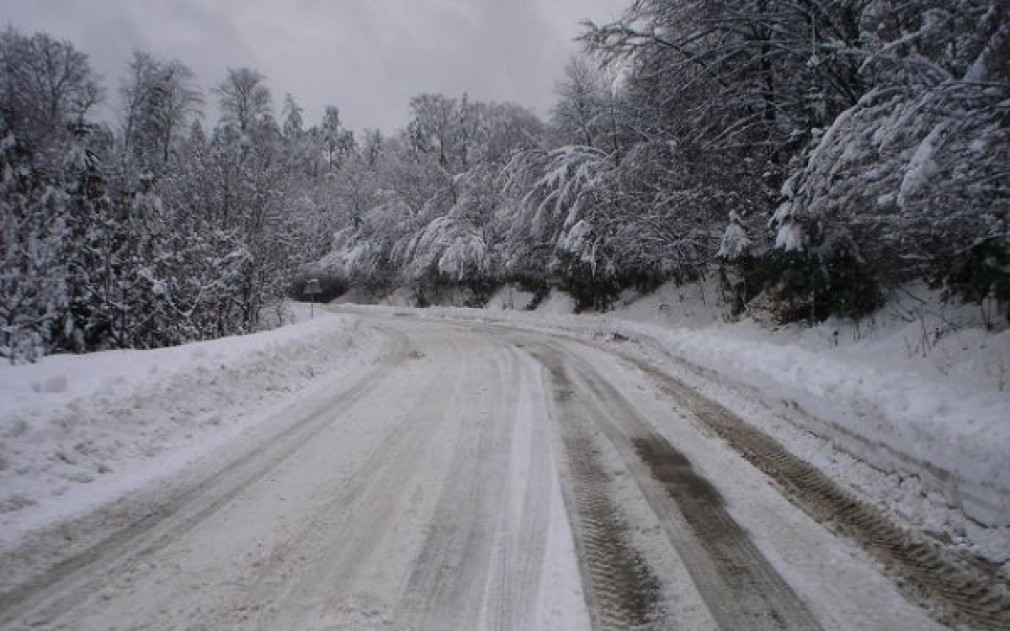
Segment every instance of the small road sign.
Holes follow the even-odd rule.
[[[315,296],[322,294],[322,289],[318,279],[313,278],[306,281],[302,294],[309,298],[310,302],[310,317],[314,317],[314,306]]]

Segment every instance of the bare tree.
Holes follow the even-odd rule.
[[[565,78],[558,83],[556,89],[559,99],[552,112],[552,122],[564,140],[591,147],[598,147],[600,138],[607,133],[606,116],[608,109],[607,101],[609,94],[600,70],[584,57],[572,57],[565,69]]]
[[[271,108],[271,93],[264,83],[265,77],[257,71],[247,68],[229,69],[226,79],[216,89],[220,104],[222,120],[227,124],[236,125],[244,134],[256,123],[269,116]]]
[[[102,92],[88,62],[88,57],[66,42],[60,42],[40,32],[28,38],[10,26],[0,37],[0,132],[13,135],[37,150],[51,145],[56,138],[66,134],[68,124],[82,121],[90,110],[101,100]]]
[[[203,101],[200,91],[195,85],[193,72],[180,62],[159,60],[145,52],[135,51],[129,66],[130,73],[121,88],[123,102],[123,126],[124,144],[135,157],[167,161],[173,146],[191,121],[200,114]]]

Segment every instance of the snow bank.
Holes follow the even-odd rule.
[[[536,309],[537,313],[548,316],[567,315],[574,313],[575,309],[575,300],[568,294],[564,292],[556,290],[552,290]]]
[[[355,343],[357,317],[320,313],[317,308],[314,319],[263,333],[148,351],[114,351],[75,356],[50,356],[33,365],[0,366],[0,541],[27,527],[38,526],[76,513],[170,472],[240,433],[265,405],[296,393],[310,381],[339,367],[343,356]]]
[[[920,286],[906,287],[873,319],[859,323],[832,320],[812,328],[796,326],[775,329],[750,321],[727,323],[721,318],[725,308],[714,301],[714,287],[667,287],[616,313],[608,327],[625,336],[653,342],[671,354],[776,399],[797,405],[827,423],[830,435],[823,436],[880,471],[921,478],[927,488],[942,491],[948,502],[983,524],[1010,527],[1010,378],[1010,330],[991,329],[991,317],[975,306],[945,306],[937,293]]]
[[[524,291],[518,287],[513,285],[508,285],[498,290],[488,301],[486,308],[492,311],[517,310],[528,310],[533,303],[536,295],[532,292]]]
[[[840,433],[827,438],[857,437],[863,443],[854,455],[882,470],[902,472],[928,479],[976,520],[992,525],[1010,525],[1010,393],[924,376],[913,371],[898,372],[881,363],[865,361],[859,354],[818,351],[769,340],[758,339],[728,328],[709,330],[669,330],[641,324],[623,323],[617,328],[629,337],[651,337],[672,353],[737,382],[744,383],[800,405],[836,426]],[[1010,332],[990,339],[990,345],[1001,346],[1010,357]]]

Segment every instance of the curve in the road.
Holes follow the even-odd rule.
[[[276,628],[573,629],[794,629],[845,628],[845,608],[828,606],[808,585],[820,583],[818,565],[784,566],[779,549],[753,527],[754,513],[739,503],[740,488],[755,489],[772,516],[759,522],[775,528],[782,512],[800,518],[804,541],[838,541],[779,497],[760,471],[807,513],[889,558],[883,563],[954,603],[949,619],[969,627],[1004,629],[1005,602],[989,584],[945,578],[947,560],[927,547],[913,545],[825,477],[725,410],[641,362],[582,341],[502,327],[397,317],[374,319],[370,328],[391,341],[392,351],[368,373],[335,383],[332,394],[293,404],[290,420],[269,424],[257,443],[245,441],[234,456],[178,492],[160,494],[153,508],[129,505],[133,518],[105,524],[94,546],[57,564],[0,599],[0,627],[37,624],[50,628]],[[900,598],[863,559],[842,559],[847,576],[870,576],[886,595],[870,602],[902,604],[899,613],[859,618],[892,621],[906,613],[931,621]],[[715,450],[733,464],[732,475],[712,469],[711,455]],[[867,601],[849,582],[842,584],[854,608]],[[665,419],[667,409],[674,418],[696,417],[709,431],[697,432],[698,423]],[[806,544],[803,555],[817,556],[818,545]],[[778,571],[788,567],[794,590]],[[728,443],[758,469],[725,447]]]

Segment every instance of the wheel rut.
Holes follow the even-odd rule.
[[[639,551],[633,548],[629,542],[628,527],[608,494],[609,479],[597,455],[598,449],[587,436],[571,435],[564,439],[565,447],[572,478],[572,500],[577,518],[577,547],[591,586],[593,611],[600,629],[636,629],[659,628],[659,581]]]
[[[677,623],[660,603],[661,585],[646,558],[629,544],[621,513],[611,496],[606,473],[593,438],[602,436],[622,460],[696,585],[714,620],[722,629],[819,629],[818,622],[727,512],[721,495],[707,480],[694,471],[689,460],[649,426],[615,388],[578,357],[553,349],[539,356],[549,370],[559,408],[563,442],[570,468],[573,521],[591,597],[590,608],[600,609],[599,628],[677,628]],[[623,623],[613,624],[613,610],[624,616]]]
[[[480,419],[460,418],[459,442],[435,508],[434,520],[400,600],[393,623],[394,628],[429,629],[455,629],[480,628],[482,623],[499,628],[519,628],[525,611],[519,605],[528,604],[533,596],[507,582],[500,586],[500,595],[508,599],[501,613],[495,603],[487,613],[489,599],[484,586],[494,580],[494,561],[503,561],[501,554],[513,551],[496,547],[509,533],[508,527],[498,530],[503,523],[504,503],[511,495],[509,471],[512,446],[515,437],[514,424],[500,412],[507,409],[508,385],[521,382],[521,367],[518,354],[509,354],[493,362],[498,379],[489,396],[495,401],[495,414]],[[523,542],[535,549],[542,546],[535,537]],[[530,584],[535,584],[534,576],[528,575]]]
[[[816,520],[834,531],[847,537],[869,552],[889,573],[906,596],[930,612],[938,621],[958,628],[1004,630],[1010,629],[1010,584],[992,567],[966,559],[913,531],[896,524],[878,509],[842,487],[812,465],[795,456],[774,439],[748,424],[727,409],[639,360],[624,356],[658,381],[663,390],[683,405],[700,421],[778,485],[788,499]]]
[[[567,473],[563,493],[570,517],[584,586],[584,592],[595,629],[662,629],[659,579],[638,550],[632,546],[628,526],[611,496],[610,479],[599,456],[599,448],[586,429],[592,422],[578,406],[572,386],[565,372],[549,365],[555,400],[561,411],[560,433]]]
[[[664,440],[652,437],[632,439],[632,443],[636,452],[649,468],[654,478],[660,482],[669,496],[676,504],[704,552],[711,561],[721,583],[722,597],[730,596],[738,606],[718,616],[725,622],[730,619],[735,627],[743,623],[747,629],[785,629],[816,628],[816,624],[800,605],[790,602],[784,607],[773,602],[783,592],[788,593],[788,587],[760,554],[745,532],[726,512],[722,496],[711,484],[694,471],[689,460]],[[719,598],[713,607],[728,609],[727,602]],[[769,592],[776,593],[776,598],[767,598]],[[796,610],[787,614],[782,610]]]

